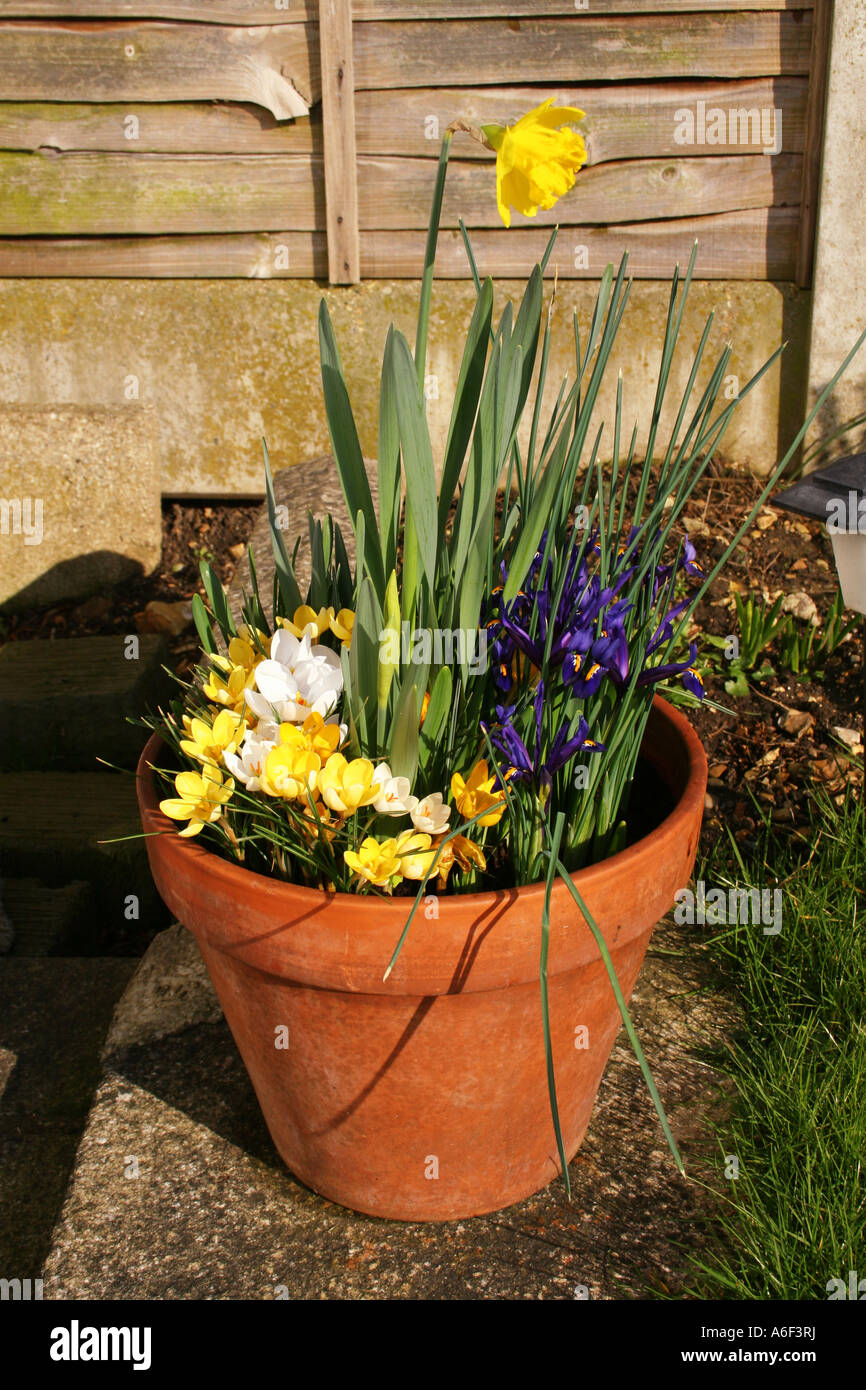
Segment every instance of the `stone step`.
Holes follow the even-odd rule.
[[[99,1053],[114,1007],[135,965],[129,959],[5,959],[0,960],[0,1239],[0,1271],[5,1278],[37,1278],[64,1197],[77,1146],[99,1077]]]
[[[0,465],[5,507],[0,576],[0,609],[20,610],[87,596],[132,577],[150,573],[159,563],[161,546],[160,466],[157,412],[152,407],[129,402],[121,406],[36,405],[0,404]]]
[[[120,635],[9,642],[0,650],[0,771],[98,770],[97,758],[125,767],[134,767],[148,731],[127,722],[175,696],[178,686],[162,667],[170,658],[164,638],[160,634]]]
[[[13,957],[38,957],[74,954],[80,941],[86,940],[86,925],[92,918],[94,905],[92,890],[88,883],[78,880],[52,888],[33,878],[7,879],[2,884],[3,906],[15,932],[10,953]]]
[[[78,950],[94,956],[138,955],[169,919],[151,877],[137,806],[134,775],[105,772],[10,772],[0,776],[0,873],[35,879],[52,888],[80,880],[91,886],[94,904],[91,922],[78,941]]]
[[[687,1249],[700,1245],[702,1186],[681,1180],[665,1147],[639,1068],[627,1050],[618,1046],[608,1067],[589,1134],[571,1168],[574,1197],[570,1203],[560,1181],[505,1212],[458,1222],[418,1225],[369,1218],[341,1208],[304,1187],[287,1171],[273,1148],[252,1089],[191,935],[174,926],[155,939],[119,1001],[103,1051],[103,1073],[80,1144],[63,1209],[42,1272],[45,1299],[552,1299],[644,1297],[647,1285],[662,1283],[675,1296],[691,1273]],[[697,1008],[681,936],[663,942],[677,951],[647,961],[634,999],[637,1023],[688,1167],[692,1165],[694,1128],[715,1094],[716,1074],[694,1066],[692,1047],[718,1039],[715,998]]]

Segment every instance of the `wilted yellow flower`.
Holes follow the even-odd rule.
[[[401,866],[396,852],[397,840],[390,838],[380,843],[376,838],[371,836],[364,839],[357,853],[348,850],[344,852],[344,859],[351,870],[376,886],[383,887],[400,878]]]
[[[317,782],[319,792],[326,805],[341,814],[352,814],[361,807],[372,804],[381,794],[381,785],[373,780],[374,766],[369,760],[361,758],[348,761],[341,753],[334,753],[325,763]]]
[[[577,171],[587,162],[588,154],[582,135],[567,126],[583,119],[585,113],[577,108],[553,106],[553,97],[523,116],[514,126],[484,125],[482,129],[487,141],[496,151],[497,201],[501,218],[506,227],[510,226],[512,208],[527,216],[535,216],[539,208],[550,209],[574,184]]]
[[[488,775],[488,767],[485,760],[478,760],[466,781],[458,772],[452,776],[451,789],[457,808],[461,815],[468,820],[473,818],[483,811],[490,811],[475,823],[484,826],[491,826],[499,823],[506,806],[504,792],[492,793],[495,777]]]
[[[466,837],[458,834],[442,845],[437,865],[439,884],[444,889],[447,885],[449,875],[455,863],[464,871],[474,866],[483,872],[486,868],[486,859],[481,847]],[[433,847],[435,851],[439,842],[436,841]]]
[[[234,792],[234,781],[230,778],[223,782],[221,770],[206,764],[200,774],[190,771],[179,773],[175,780],[176,798],[164,799],[160,804],[160,810],[171,819],[189,821],[188,825],[178,833],[183,837],[190,837],[199,833],[204,825],[218,820],[222,813],[222,808]]]
[[[340,741],[341,733],[338,725],[326,724],[322,714],[313,711],[305,720],[302,726],[285,722],[280,725],[279,736],[282,744],[287,744],[297,750],[315,752],[324,764],[336,750]]]
[[[289,800],[306,799],[308,792],[314,788],[321,768],[321,760],[316,753],[283,743],[268,753],[261,776],[262,790],[269,795],[281,797]]]
[[[184,715],[183,722],[189,738],[179,741],[183,751],[200,762],[217,766],[222,764],[224,752],[235,753],[246,732],[246,725],[240,715],[226,708],[218,713],[211,726],[201,719]]]

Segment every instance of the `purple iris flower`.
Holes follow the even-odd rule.
[[[650,685],[677,675],[682,677],[682,685],[701,700],[705,691],[700,676],[694,665],[697,654],[697,645],[693,641],[690,645],[688,657],[681,662],[669,662],[645,668],[637,678],[637,685]]]
[[[581,749],[593,752],[603,752],[605,746],[589,738],[588,726],[584,718],[580,717],[574,733],[569,738],[565,725],[557,731],[546,758],[542,758],[542,733],[541,729],[544,700],[543,682],[539,682],[533,703],[534,713],[534,748],[532,752],[513,725],[515,706],[497,706],[496,710],[501,726],[490,734],[492,741],[505,755],[509,763],[509,780],[535,782],[539,788],[549,790],[554,774],[562,767]]]
[[[671,640],[673,633],[673,623],[691,602],[690,598],[686,597],[670,609],[658,627],[647,647],[646,655],[650,656],[659,648]]]

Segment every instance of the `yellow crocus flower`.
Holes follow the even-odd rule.
[[[335,617],[333,608],[322,608],[317,612],[310,606],[305,604],[298,607],[295,611],[292,619],[284,617],[278,619],[279,625],[289,631],[300,641],[305,636],[309,636],[311,643],[316,643],[323,633],[330,630],[331,620]]]
[[[228,709],[223,709],[217,714],[212,726],[202,719],[183,715],[183,722],[189,738],[180,740],[180,748],[191,757],[203,763],[218,766],[222,764],[224,752],[235,753],[243,739],[246,731],[245,723],[240,715]]]
[[[230,640],[227,657],[216,654],[211,656],[212,669],[207,682],[203,687],[203,693],[209,701],[232,710],[237,713],[243,713],[245,706],[244,691],[254,686],[256,668],[263,657],[245,637],[237,636]],[[265,635],[260,633],[261,637],[267,642]]]
[[[339,610],[337,614],[330,619],[330,629],[333,634],[338,637],[344,646],[350,647],[355,619],[355,613],[351,610],[344,608]]]
[[[290,745],[294,749],[317,753],[324,764],[338,748],[341,735],[339,726],[334,724],[326,724],[322,715],[313,711],[305,720],[302,726],[286,722],[280,725],[279,734],[281,743]]]
[[[352,814],[360,808],[371,804],[381,795],[381,786],[373,781],[374,766],[368,759],[360,758],[349,761],[340,753],[334,753],[326,762],[318,779],[317,786],[323,801],[333,810],[343,815]]]
[[[567,126],[583,119],[586,113],[576,108],[552,106],[554,98],[550,98],[524,115],[514,126],[484,125],[481,130],[496,154],[497,201],[501,218],[507,228],[511,224],[511,208],[526,216],[534,217],[540,208],[548,210],[574,185],[577,171],[587,162],[588,154],[582,135]]]
[[[357,853],[349,850],[344,852],[344,859],[351,870],[375,886],[384,887],[399,879],[401,874],[401,862],[396,853],[397,841],[393,838],[380,842],[373,836],[364,839]]]
[[[306,799],[308,792],[315,788],[322,761],[316,753],[283,743],[268,753],[261,776],[261,788],[266,794],[290,800]]]
[[[190,823],[178,833],[183,837],[190,837],[199,833],[204,825],[218,820],[222,813],[222,808],[234,792],[234,781],[230,778],[224,782],[220,770],[206,764],[200,774],[190,771],[179,773],[175,780],[176,797],[160,801],[160,811],[173,820],[186,820]]]
[[[431,849],[431,836],[425,833],[417,833],[408,829],[397,836],[395,851],[399,860],[399,871],[402,877],[413,880],[422,880],[427,878],[431,872],[436,849]]]
[[[492,793],[496,776],[489,776],[486,760],[480,760],[475,764],[467,780],[457,773],[452,776],[451,787],[452,794],[459,813],[468,820],[473,818],[483,811],[490,812],[474,823],[484,826],[491,826],[498,823],[507,807],[504,792]]]

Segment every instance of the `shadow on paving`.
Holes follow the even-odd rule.
[[[43,1273],[46,1298],[242,1299],[329,1298],[538,1299],[588,1297],[602,1299],[678,1295],[689,1272],[687,1251],[700,1249],[705,1189],[678,1176],[624,1033],[620,1035],[602,1085],[587,1138],[571,1167],[573,1195],[570,1203],[560,1181],[517,1205],[492,1215],[439,1224],[409,1224],[359,1216],[316,1195],[291,1177],[273,1147],[226,1023],[205,1021],[166,1036],[112,1050],[79,1150],[71,1186]],[[694,1053],[718,1040],[730,1013],[701,977],[703,968],[683,928],[659,927],[632,1005],[636,1021],[688,1170],[706,1176],[704,1116],[719,1102],[718,1078]],[[149,979],[149,999],[159,999],[159,980]]]
[[[38,1277],[61,1208],[86,1117],[100,1074],[99,1052],[115,1006],[136,964],[132,960],[21,959],[5,958],[0,961],[0,1257],[0,1277],[24,1279]]]

